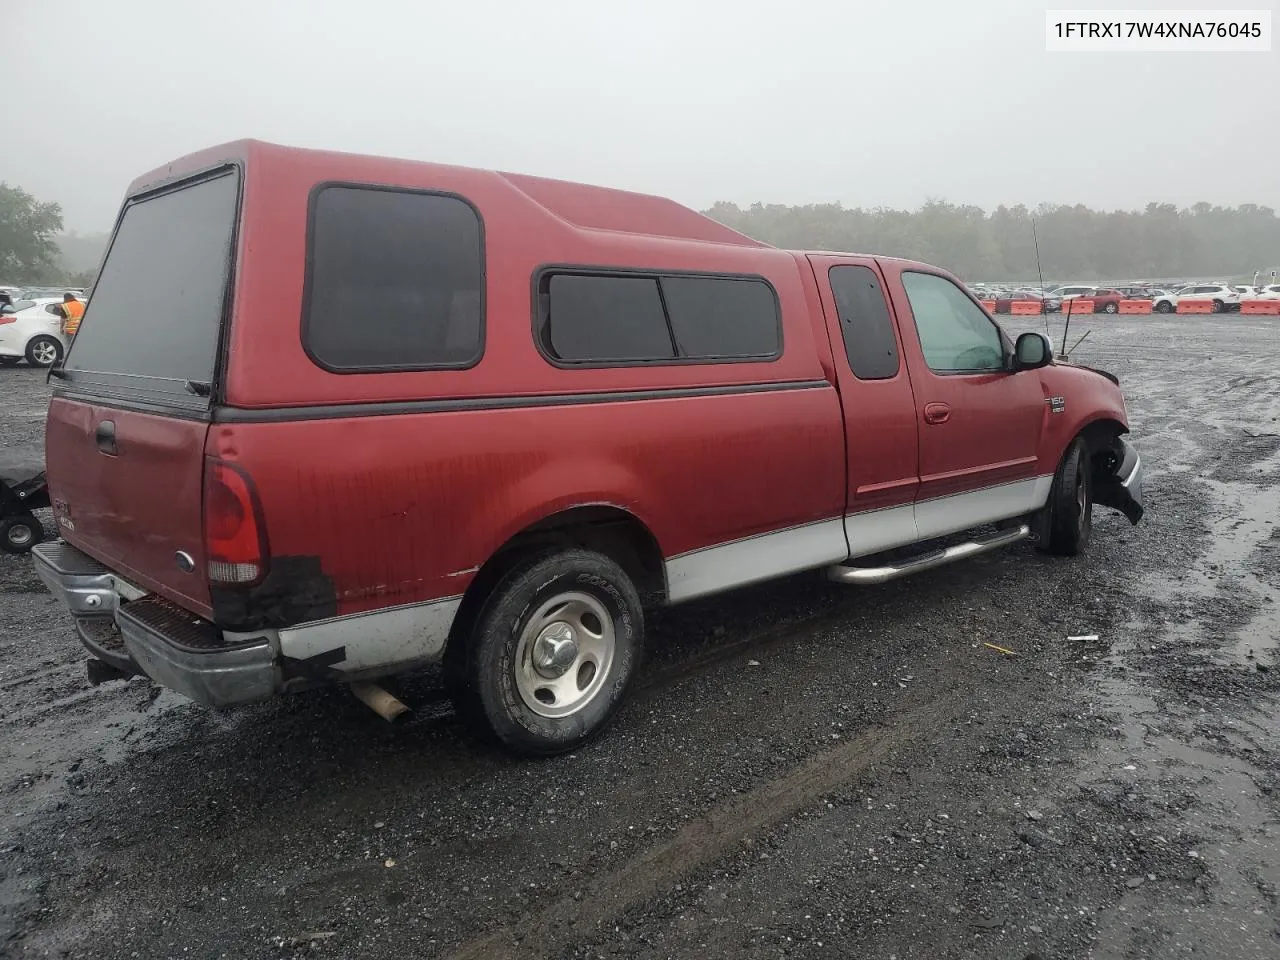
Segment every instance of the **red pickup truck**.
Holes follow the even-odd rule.
[[[438,661],[460,710],[515,752],[544,755],[572,749],[603,727],[621,703],[642,654],[645,610],[812,569],[845,584],[872,584],[1023,539],[1050,553],[1077,554],[1088,542],[1095,503],[1140,521],[1142,472],[1115,377],[1054,360],[1046,337],[1030,332],[1012,342],[953,277],[936,267],[884,257],[775,250],[663,198],[518,175],[243,142],[178,159],[130,186],[76,341],[53,378],[47,421],[47,475],[60,538],[33,551],[42,580],[68,606],[97,671],[139,673],[214,707],[342,682],[373,704],[388,697],[372,680]],[[159,309],[138,310],[137,289]]]

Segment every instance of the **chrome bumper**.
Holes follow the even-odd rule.
[[[32,551],[37,573],[54,596],[64,603],[75,618],[82,642],[94,655],[126,671],[131,668],[207,707],[218,707],[268,698],[276,692],[280,684],[275,652],[267,638],[226,637],[216,626],[153,594],[140,597],[104,565],[63,542],[37,545]],[[113,649],[101,639],[114,633],[109,626],[113,621],[123,650]]]

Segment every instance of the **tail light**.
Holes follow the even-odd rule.
[[[204,528],[208,580],[213,584],[246,586],[258,583],[266,574],[269,561],[269,554],[260,501],[251,478],[237,465],[213,458],[206,458],[204,481]]]
[[[17,322],[17,317],[14,315],[0,315],[0,325],[9,324]]]

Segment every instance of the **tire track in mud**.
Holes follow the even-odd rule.
[[[886,719],[887,725],[871,729],[843,744],[806,759],[782,777],[767,782],[707,811],[701,818],[688,824],[670,839],[647,849],[618,868],[583,880],[589,895],[566,894],[518,922],[465,943],[450,955],[451,960],[479,960],[518,953],[535,958],[566,950],[569,930],[574,940],[590,939],[606,924],[631,908],[673,887],[678,879],[730,855],[746,840],[790,819],[831,792],[843,787],[898,750],[962,713],[973,691],[942,686],[941,677],[935,696],[919,689],[918,705]]]

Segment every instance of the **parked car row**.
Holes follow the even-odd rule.
[[[1154,313],[1174,313],[1180,299],[1187,298],[1212,301],[1214,312],[1238,311],[1241,299],[1280,299],[1280,283],[1259,287],[1214,282],[1189,284],[1173,289],[1165,289],[1139,284],[1106,287],[1080,284],[1059,286],[1043,292],[1029,287],[1002,288],[979,284],[969,286],[970,292],[980,299],[994,302],[994,313],[1010,313],[1014,302],[1041,302],[1041,313],[1063,312],[1074,298],[1092,301],[1094,313],[1118,314],[1121,300],[1151,300]]]
[[[36,299],[46,297],[56,297],[60,298],[66,293],[72,293],[80,299],[85,299],[85,292],[82,288],[70,287],[24,287],[0,284],[0,307],[7,306],[20,299]]]

